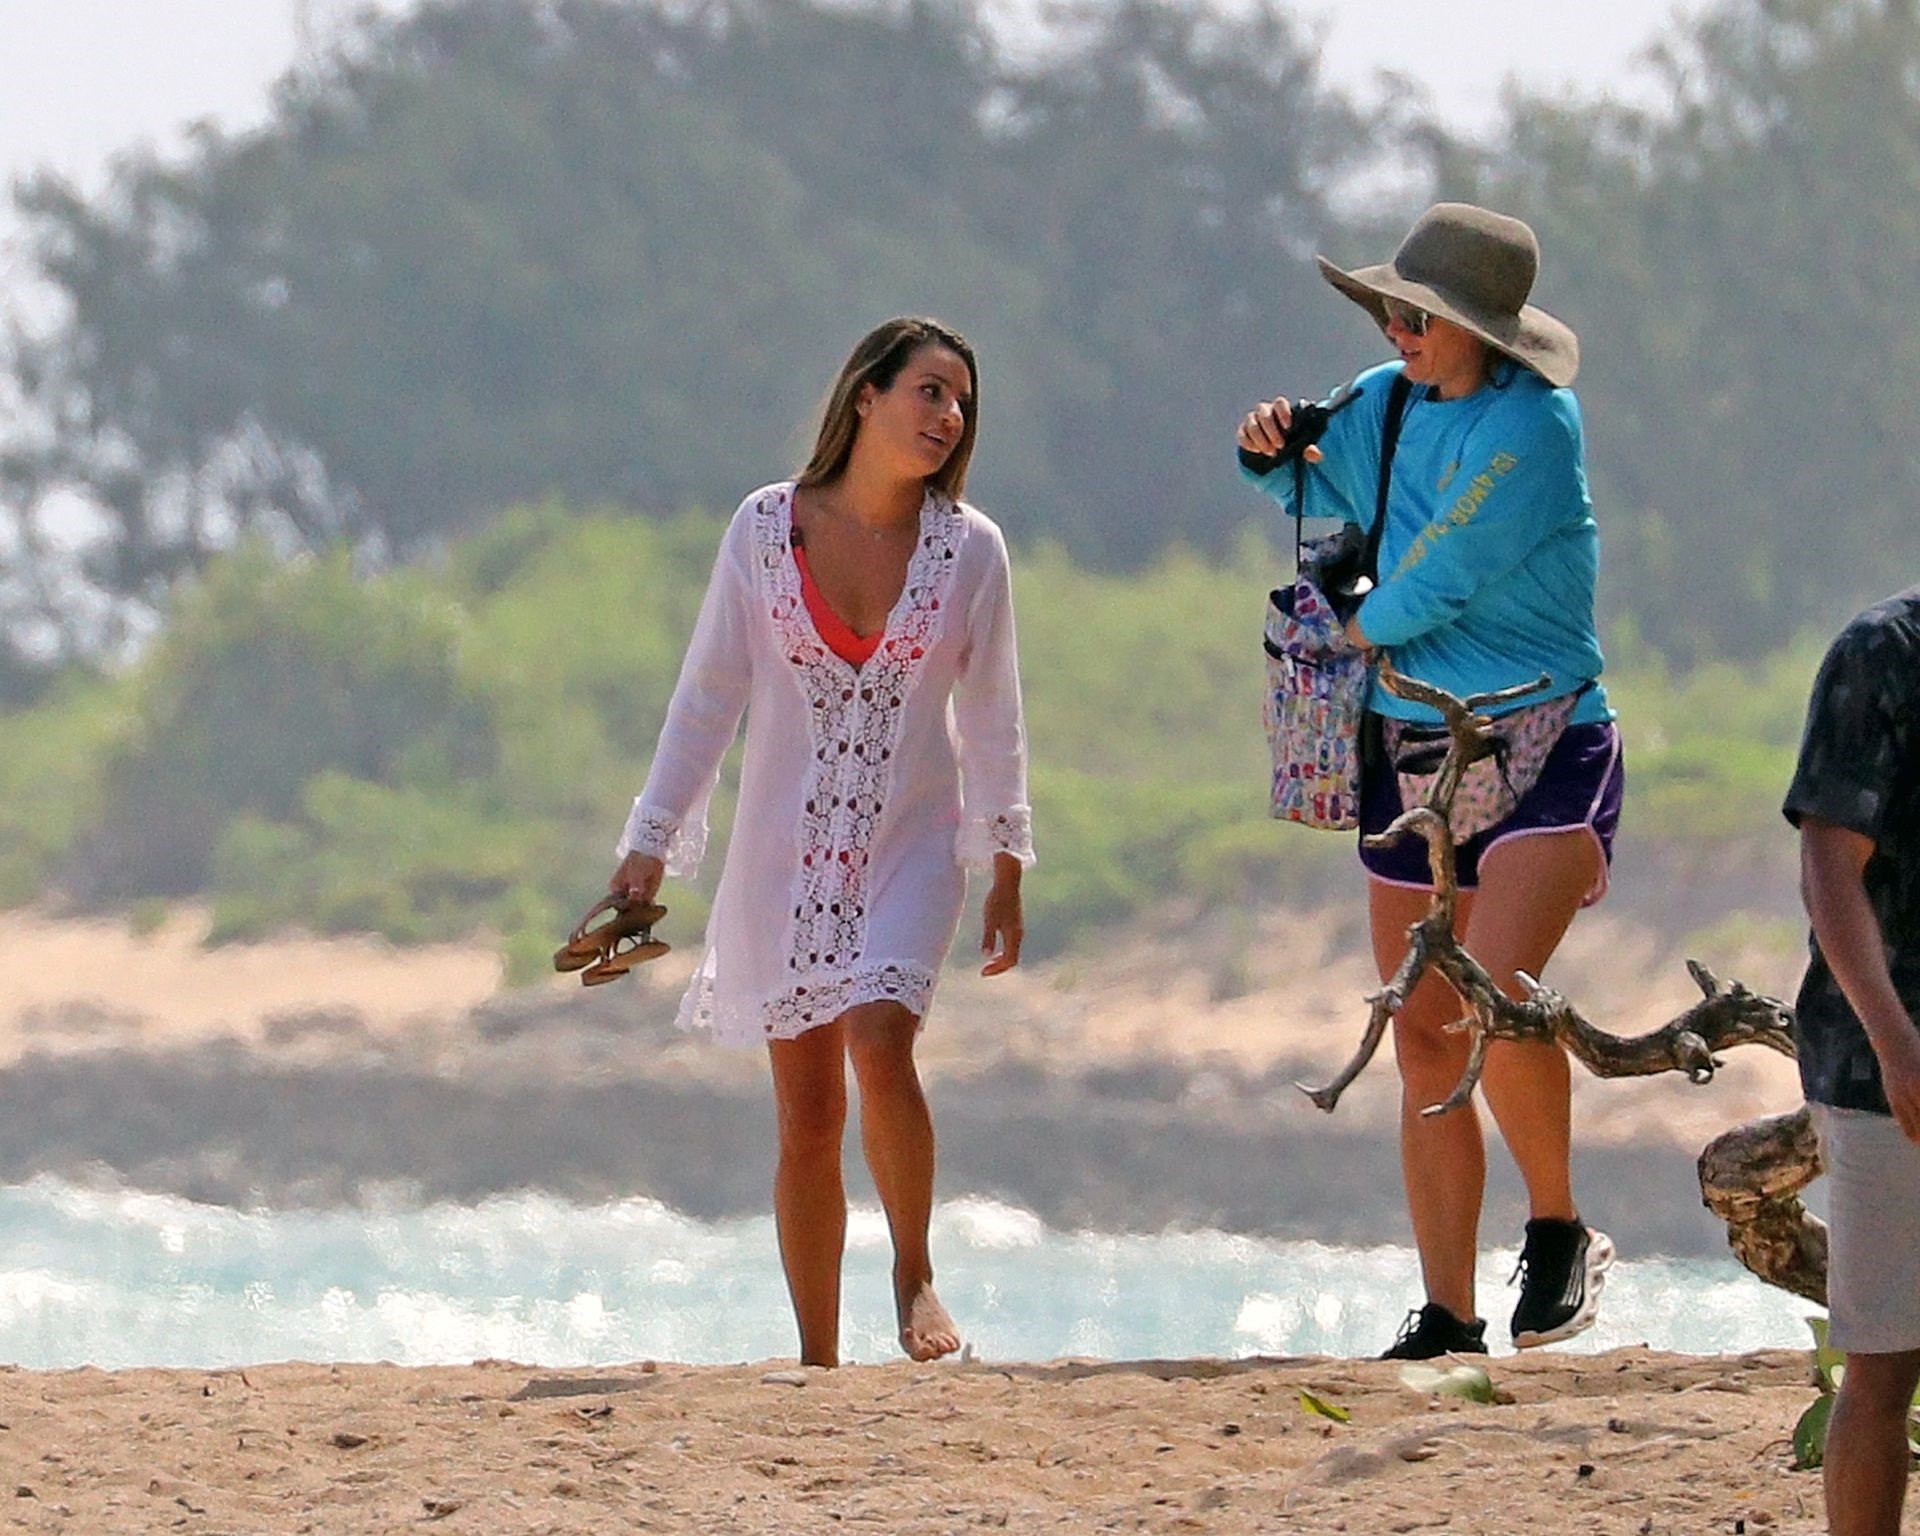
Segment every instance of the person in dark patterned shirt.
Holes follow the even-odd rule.
[[[1830,648],[1814,687],[1799,763],[1783,809],[1801,833],[1802,892],[1812,925],[1811,959],[1797,1002],[1796,1038],[1803,1085],[1814,1112],[1830,1186],[1829,1299],[1832,1343],[1849,1356],[1829,1434],[1824,1478],[1832,1536],[1898,1536],[1908,1469],[1907,1419],[1920,1372],[1920,680],[1920,586],[1871,607],[1849,624]]]

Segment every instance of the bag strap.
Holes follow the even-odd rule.
[[[1394,377],[1386,403],[1377,491],[1375,517],[1366,541],[1362,572],[1374,585],[1378,583],[1377,564],[1380,545],[1386,521],[1392,464],[1413,386],[1403,372]]]
[[[1413,385],[1402,373],[1396,375],[1390,387],[1385,409],[1375,517],[1368,535],[1361,574],[1377,584],[1377,556],[1385,521],[1392,463]],[[1296,572],[1300,565],[1304,542],[1303,530],[1307,492],[1307,466],[1304,454],[1294,456],[1293,516],[1296,538],[1295,558]]]

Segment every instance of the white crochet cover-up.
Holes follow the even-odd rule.
[[[707,840],[707,800],[744,712],[747,724],[739,808],[709,924],[706,954],[681,1005],[679,1021],[737,1045],[794,1037],[865,1002],[895,999],[923,1018],[960,917],[966,865],[986,866],[999,851],[1034,862],[1008,557],[1000,529],[979,511],[929,491],[920,513],[920,537],[879,647],[864,667],[849,665],[822,642],[807,610],[791,549],[793,484],[786,482],[759,490],[742,503],[725,534],[647,779],[616,850],[660,856],[677,878],[696,872]]]

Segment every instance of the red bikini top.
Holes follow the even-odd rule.
[[[803,545],[797,541],[792,544],[792,553],[801,581],[803,599],[820,639],[841,659],[857,668],[873,657],[883,637],[882,633],[862,637],[828,604],[815,582]]]

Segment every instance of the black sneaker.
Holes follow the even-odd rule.
[[[1520,1279],[1520,1296],[1511,1320],[1514,1347],[1524,1349],[1566,1340],[1588,1329],[1594,1322],[1605,1274],[1615,1259],[1614,1243],[1606,1234],[1589,1228],[1577,1220],[1537,1219],[1527,1221],[1524,1243],[1514,1275]]]
[[[1430,1302],[1415,1311],[1409,1312],[1393,1345],[1378,1358],[1382,1359],[1425,1360],[1448,1354],[1487,1354],[1484,1319],[1466,1324],[1440,1304]]]

